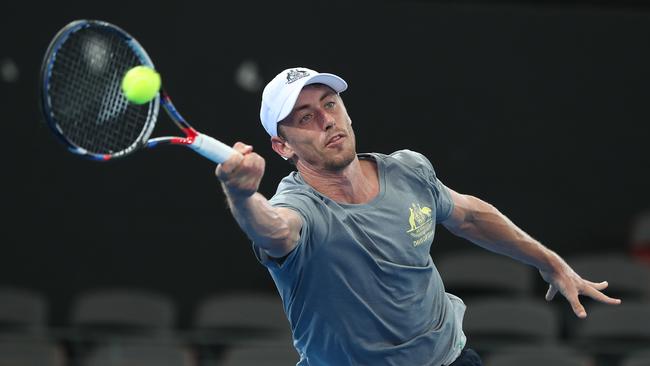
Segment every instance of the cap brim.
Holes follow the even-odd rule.
[[[338,93],[342,92],[347,89],[347,83],[341,78],[336,75],[328,73],[319,73],[319,74],[306,78],[307,79],[303,85],[306,85],[320,83],[324,84],[330,87]]]

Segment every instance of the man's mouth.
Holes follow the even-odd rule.
[[[345,137],[345,135],[341,133],[338,133],[336,134],[330,138],[326,144],[326,147],[329,147],[337,144],[340,142],[342,142]]]

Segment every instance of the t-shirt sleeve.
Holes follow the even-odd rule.
[[[447,219],[452,213],[454,206],[453,200],[449,191],[449,190],[438,178],[432,164],[428,158],[422,154],[417,152],[406,150],[413,155],[416,162],[416,170],[427,182],[435,198],[436,216],[436,222],[438,223]]]

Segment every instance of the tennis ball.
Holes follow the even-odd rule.
[[[121,85],[123,93],[126,99],[135,104],[144,104],[152,100],[157,94],[161,85],[161,77],[155,70],[149,67],[140,65],[132,68],[126,72],[122,80],[122,84]]]

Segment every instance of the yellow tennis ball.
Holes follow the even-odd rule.
[[[161,77],[155,70],[149,67],[140,65],[132,68],[124,75],[121,86],[124,95],[126,99],[135,104],[144,104],[152,100],[157,94],[161,85]]]

